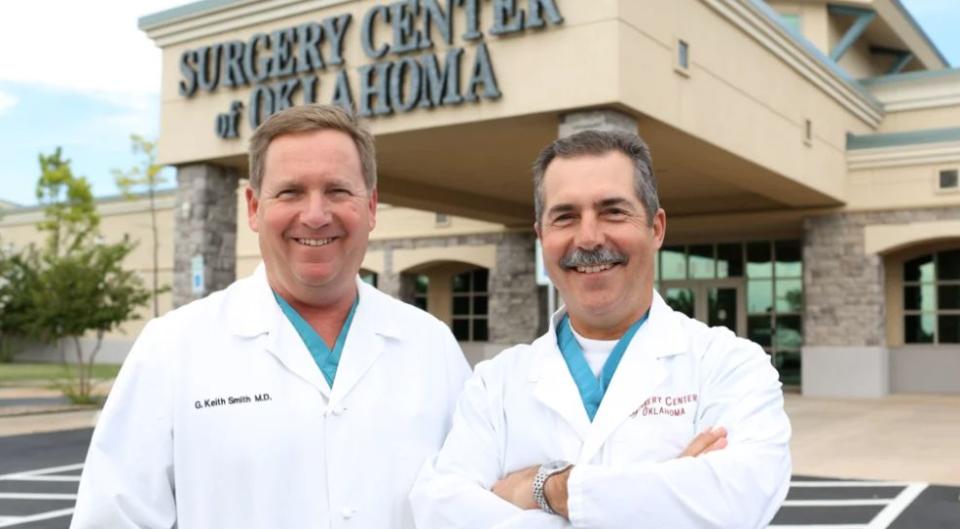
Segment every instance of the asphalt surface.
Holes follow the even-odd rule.
[[[960,529],[960,487],[933,486],[923,483],[860,481],[794,476],[786,501],[770,525],[770,529],[835,529],[841,526],[846,529]],[[0,528],[13,527],[20,529],[68,529],[82,464],[92,432],[91,428],[68,431],[7,437],[0,437]]]

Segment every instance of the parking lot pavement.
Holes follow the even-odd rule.
[[[771,529],[960,529],[960,487],[932,486],[922,482],[854,481],[795,476],[785,503],[772,522]],[[83,429],[67,431],[0,438],[0,528],[13,527],[20,529],[67,529],[72,515],[80,473],[92,430]]]

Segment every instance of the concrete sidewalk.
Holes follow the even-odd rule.
[[[792,452],[794,465],[793,473],[799,475],[860,479],[928,482],[938,484],[960,486],[960,396],[898,395],[876,400],[817,399],[788,393],[785,406],[793,426]],[[0,436],[15,435],[93,427],[99,413],[97,409],[70,407],[63,409],[36,407],[32,413],[4,414],[3,400],[55,397],[49,390],[8,389],[0,389]]]

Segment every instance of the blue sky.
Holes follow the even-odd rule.
[[[0,199],[24,205],[35,204],[34,189],[38,174],[37,153],[47,153],[61,145],[75,172],[90,179],[98,196],[116,195],[111,169],[131,167],[137,161],[130,151],[129,134],[136,133],[154,138],[158,134],[160,53],[137,27],[137,17],[185,3],[181,0],[99,0],[93,3],[70,0],[35,0],[4,5],[0,22],[0,108]],[[901,0],[952,65],[960,65],[960,0]],[[91,17],[91,6],[96,6],[96,13]]]

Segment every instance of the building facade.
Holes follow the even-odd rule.
[[[825,1],[821,0],[399,0],[206,0],[142,18],[139,25],[163,51],[160,159],[177,168],[178,186],[167,215],[173,305],[223,287],[256,265],[256,246],[236,199],[247,172],[246,143],[253,128],[273,111],[312,101],[350,106],[366,117],[377,138],[381,201],[394,205],[380,211],[363,275],[386,292],[422,306],[450,324],[473,361],[539,334],[546,322],[545,287],[537,286],[530,167],[537,151],[557,137],[590,128],[636,130],[650,145],[668,223],[666,244],[657,260],[657,288],[672,306],[713,325],[724,325],[764,346],[785,382],[809,395],[877,397],[894,392],[960,392],[960,70],[952,69],[898,0]]]

